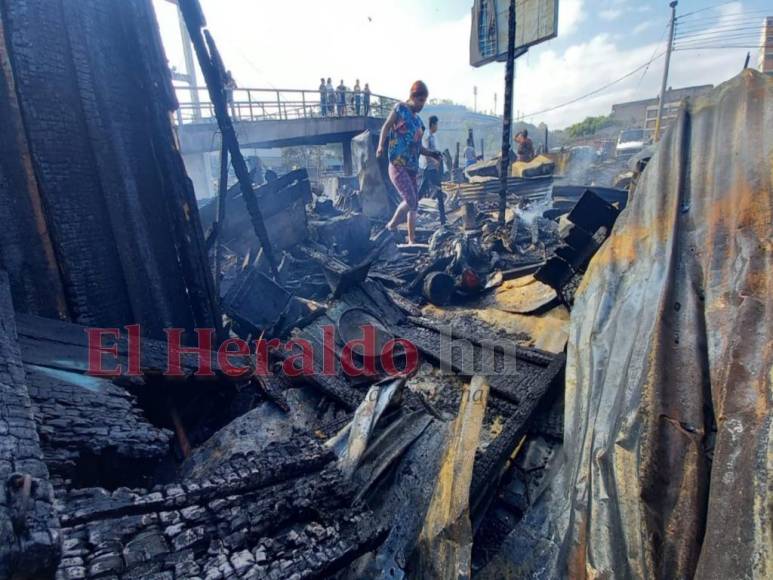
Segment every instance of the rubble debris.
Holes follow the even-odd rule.
[[[496,343],[476,335],[469,325],[458,328],[439,327],[428,321],[411,318],[411,324],[399,325],[393,329],[397,335],[409,340],[428,356],[440,363],[442,367],[469,376],[477,374],[481,367],[500,370],[488,377],[491,394],[519,405],[523,403],[531,389],[536,388],[544,393],[558,375],[563,363],[563,357],[531,349],[520,348],[512,351]],[[463,349],[455,349],[441,339],[442,334],[450,335],[449,338],[467,341],[471,348]]]
[[[516,177],[527,178],[548,175],[553,175],[555,168],[555,162],[549,158],[543,155],[539,155],[529,162],[517,161],[512,164],[511,169],[511,176]]]
[[[314,241],[350,262],[355,263],[365,258],[370,247],[370,234],[371,226],[367,217],[361,213],[350,213],[321,220],[309,220],[310,238]]]
[[[122,579],[164,574],[179,577],[244,575],[263,578],[320,577],[333,574],[378,544],[384,533],[366,509],[350,507],[353,490],[337,470],[326,468],[334,456],[310,440],[270,445],[260,453],[233,458],[207,477],[145,491],[118,490],[110,495],[99,489],[73,491],[64,498],[65,510],[61,515],[65,548],[57,578],[97,578],[109,574]]]
[[[409,424],[415,422],[425,427],[402,455],[397,457],[397,462],[394,468],[392,484],[385,490],[371,491],[370,501],[377,521],[383,521],[388,527],[390,533],[368,561],[360,563],[360,577],[381,577],[386,578],[403,576],[419,539],[432,496],[431,492],[437,479],[444,451],[450,441],[449,424],[428,416],[426,412],[416,411],[409,414]]]
[[[311,186],[306,169],[298,169],[257,187],[254,192],[257,204],[265,221],[267,233],[277,251],[290,249],[308,237],[307,224],[306,204],[312,201]],[[231,250],[243,255],[249,252],[255,245],[255,237],[252,227],[250,214],[243,211],[243,194],[238,184],[231,188],[226,196],[228,200],[224,225],[220,233],[220,241]],[[213,201],[203,206],[201,216],[203,228],[209,228],[216,220],[216,203]],[[250,176],[250,181],[254,180],[254,171]]]
[[[620,211],[589,189],[583,195],[567,217],[570,226],[566,228],[562,234],[562,245],[555,250],[555,254],[535,273],[535,279],[553,288],[565,304],[572,306],[576,290],[590,260],[611,232]]]
[[[240,273],[223,299],[223,311],[236,322],[244,327],[244,334],[253,333],[254,336],[259,336],[263,333],[271,333],[280,324],[283,317],[287,313],[292,297],[290,293],[256,268],[249,267]]]
[[[498,201],[500,182],[498,177],[479,177],[466,184],[443,183],[443,189],[449,191],[449,203],[480,202],[494,202]],[[551,175],[526,178],[508,177],[507,184],[507,191],[509,196],[516,196],[520,199],[537,204],[543,204],[551,199],[554,177]]]
[[[340,297],[344,293],[359,284],[364,282],[373,264],[387,245],[393,241],[393,233],[383,229],[373,240],[369,240],[371,248],[357,264],[350,266],[333,255],[323,252],[321,248],[313,247],[309,244],[298,247],[298,251],[309,259],[318,264],[323,270],[331,291],[334,298]]]
[[[423,295],[432,303],[441,306],[449,303],[455,290],[455,282],[453,277],[446,273],[441,271],[430,272],[424,279],[423,288]]]
[[[514,280],[503,282],[495,293],[495,302],[497,307],[504,311],[519,314],[529,314],[544,308],[557,299],[557,293],[550,287],[540,282],[533,276],[528,275]],[[536,266],[529,266],[528,270],[534,270]]]
[[[89,327],[26,314],[17,314],[16,318],[19,344],[24,364],[84,374],[89,370]],[[139,377],[117,376],[116,379],[130,387],[146,383],[151,378],[162,375],[167,369],[169,362],[168,342],[140,337],[138,363]],[[125,369],[129,368],[130,336],[126,329],[104,329],[108,332],[102,338],[104,348],[115,348],[115,355],[104,356],[103,371],[114,371],[119,368]],[[181,379],[195,379],[196,383],[232,382],[240,380],[223,372],[219,365],[218,357],[213,354],[208,358],[212,363],[213,376],[197,375],[199,368],[199,354],[182,350],[180,357]],[[234,356],[234,362],[249,368],[252,364],[249,358]],[[90,329],[97,332],[102,329]]]
[[[351,476],[367,446],[369,438],[381,416],[385,411],[401,393],[405,383],[405,379],[391,379],[384,382],[375,384],[368,392],[363,403],[357,408],[350,424],[328,443],[332,448],[336,449],[339,456],[339,466],[344,475]]]

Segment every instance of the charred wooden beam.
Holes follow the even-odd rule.
[[[233,167],[242,189],[242,193],[255,231],[275,277],[279,276],[277,265],[262,215],[246,163],[240,149],[235,130],[227,108],[224,89],[224,68],[213,38],[202,30],[206,24],[198,0],[179,0],[178,4],[184,19],[209,91],[223,142],[230,152]]]
[[[263,578],[324,577],[334,574],[379,544],[386,533],[364,507],[351,507],[353,490],[335,468],[322,469],[332,458],[332,454],[310,440],[271,446],[258,456],[244,457],[237,463],[230,462],[208,479],[156,488],[148,492],[118,491],[110,495],[99,489],[73,492],[62,498],[65,552],[59,572],[59,578],[94,578],[109,574],[121,579],[152,575],[182,577],[258,577]]]
[[[222,143],[221,150],[219,190],[217,204],[217,217],[213,229],[215,237],[214,258],[214,270],[215,292],[218,299],[220,298],[220,280],[222,264],[222,238],[221,233],[225,226],[227,201],[228,181],[228,164],[229,156],[227,147]]]

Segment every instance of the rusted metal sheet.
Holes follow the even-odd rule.
[[[709,94],[686,105],[672,129],[664,138],[607,243],[593,259],[577,295],[570,331],[566,387],[565,477],[558,477],[554,497],[563,498],[551,506],[562,551],[556,575],[574,578],[621,577],[656,578],[769,578],[773,573],[771,473],[773,373],[773,197],[773,80],[747,69]]]

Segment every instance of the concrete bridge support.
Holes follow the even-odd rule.
[[[347,139],[342,143],[343,153],[343,170],[345,175],[348,176],[352,175],[353,171],[352,143],[352,139]]]
[[[196,198],[201,199],[211,197],[215,195],[215,191],[214,176],[212,170],[211,153],[206,152],[183,155],[183,158],[187,173],[193,182]]]

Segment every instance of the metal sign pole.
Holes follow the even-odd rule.
[[[502,139],[502,154],[500,172],[500,194],[498,219],[500,224],[504,225],[507,200],[507,186],[510,169],[510,149],[513,102],[514,66],[516,57],[525,53],[527,49],[519,49],[516,55],[515,44],[516,16],[516,0],[510,0],[508,23],[508,45],[505,78],[504,109]]]

